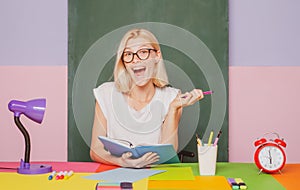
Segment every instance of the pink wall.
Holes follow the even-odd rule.
[[[18,100],[25,101],[37,98],[46,98],[46,109],[43,121],[41,125],[33,122],[23,115],[19,118],[30,134],[32,147],[31,150],[31,160],[42,161],[52,160],[61,161],[67,161],[67,66],[0,66],[0,87],[1,91],[0,106],[0,134],[1,138],[0,149],[0,161],[17,161],[24,157],[24,138],[14,123],[13,113],[8,110],[7,106],[10,100],[14,99]]]
[[[252,162],[255,149],[253,143],[256,139],[268,132],[277,132],[280,136],[284,138],[287,143],[286,153],[287,155],[287,162],[294,163],[300,161],[298,149],[300,129],[299,125],[300,121],[300,103],[299,99],[300,89],[300,67],[229,67],[229,74],[230,77],[229,84],[229,158],[230,162]]]

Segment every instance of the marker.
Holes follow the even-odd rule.
[[[96,185],[96,190],[132,190],[133,188],[133,186],[131,182],[98,182]]]
[[[208,142],[208,146],[210,146],[212,141],[213,133],[215,132],[211,131]]]
[[[233,190],[234,189],[239,189],[239,186],[233,178],[229,178],[227,179]]]
[[[98,182],[96,185],[96,186],[95,190],[122,190],[120,186],[120,182]]]
[[[48,180],[52,180],[56,174],[56,171],[54,171],[49,175]]]
[[[199,146],[202,146],[201,140],[200,139],[197,133],[196,135],[196,139]]]
[[[63,174],[60,176],[60,179],[66,179],[67,175],[67,173],[69,172],[65,171],[61,173]]]
[[[246,185],[241,178],[235,178],[235,180],[238,185],[240,189],[247,189],[247,186]]]
[[[61,179],[61,177],[63,174],[63,172],[61,171],[56,175],[55,179],[57,180]]]
[[[120,186],[122,190],[132,190],[133,188],[133,186],[131,182],[121,182]]]
[[[220,136],[222,132],[221,130],[220,130],[214,142],[213,146],[216,146],[218,142]]]
[[[72,170],[68,172],[67,173],[65,176],[65,179],[69,179],[73,174],[74,173]]]
[[[212,91],[205,91],[204,90],[203,95],[210,95],[214,92]],[[186,96],[182,96],[181,98],[186,98],[188,96],[184,95]]]

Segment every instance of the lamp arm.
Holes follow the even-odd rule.
[[[25,163],[29,163],[30,155],[30,151],[31,147],[30,138],[29,134],[25,128],[22,124],[18,116],[14,116],[14,119],[15,123],[19,129],[22,133],[24,137],[25,141],[25,157],[24,161]]]

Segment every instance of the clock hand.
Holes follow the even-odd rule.
[[[268,151],[269,153],[270,164],[272,164],[272,159],[270,150]]]

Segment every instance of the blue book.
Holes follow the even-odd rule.
[[[178,163],[180,162],[176,152],[172,144],[165,144],[145,145],[133,146],[129,141],[123,140],[117,140],[102,136],[98,136],[99,140],[103,143],[105,149],[111,153],[113,155],[118,157],[122,156],[123,153],[127,152],[131,152],[132,154],[132,158],[138,158],[144,155],[145,153],[149,152],[153,152],[157,153],[160,157],[159,161],[158,161],[152,164],[161,164]]]

